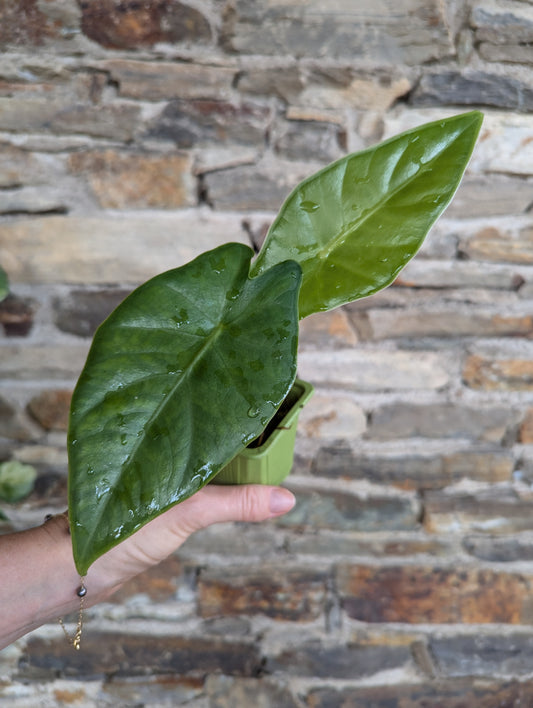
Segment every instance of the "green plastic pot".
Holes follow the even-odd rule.
[[[274,418],[261,436],[254,441],[219,472],[212,483],[217,484],[247,484],[256,483],[278,485],[289,475],[292,467],[297,426],[300,411],[311,396],[314,389],[311,384],[300,379],[296,379],[291,390]]]

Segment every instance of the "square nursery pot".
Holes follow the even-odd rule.
[[[312,395],[314,389],[310,383],[296,379],[291,390],[280,408],[263,433],[221,470],[213,480],[214,484],[244,484],[257,483],[277,485],[283,481],[289,474],[293,465],[294,449],[298,418],[301,409]]]

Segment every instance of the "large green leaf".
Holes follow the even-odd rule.
[[[69,506],[74,554],[78,571],[83,575],[95,559],[163,511],[193,494],[264,429],[288,392],[295,377],[298,330],[298,294],[301,278],[300,266],[293,261],[281,263],[256,279],[248,278],[252,250],[241,244],[229,244],[203,254],[187,265],[155,277],[133,292],[99,328],[73,395],[69,429]]]
[[[431,226],[449,203],[458,186],[472,152],[482,121],[482,114],[475,111],[424,125],[371,148],[338,160],[299,184],[289,196],[272,225],[259,255],[252,268],[252,274],[262,273],[275,263],[291,258],[300,263],[303,273],[299,307],[301,318],[315,312],[327,310],[374,293],[392,282],[399,272],[416,253]]]

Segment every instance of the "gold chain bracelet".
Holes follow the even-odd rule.
[[[84,579],[80,577],[80,583],[81,583],[76,592],[77,595],[80,599],[76,629],[74,635],[69,634],[66,628],[62,616],[58,620],[60,625],[68,642],[73,646],[76,651],[80,649],[81,638],[83,626],[84,599],[87,593],[87,590],[84,584]]]
[[[73,635],[69,634],[62,617],[58,618],[59,623],[69,644],[73,646],[75,650],[79,650],[80,648],[83,625],[84,602],[87,594],[87,589],[84,583],[84,578],[80,576],[80,584],[76,591],[76,594],[80,600],[78,612],[78,617],[75,631]],[[70,528],[69,524],[68,511],[67,511],[57,515],[56,516],[65,518],[67,522],[67,532],[70,536]],[[55,516],[48,513],[45,517],[45,523],[51,520]]]

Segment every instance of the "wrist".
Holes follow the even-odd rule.
[[[85,606],[91,606],[108,598],[122,583],[113,580],[113,572],[106,572],[104,557],[98,559],[89,569],[85,576],[80,576],[76,569],[72,549],[68,511],[64,513],[47,517],[42,528],[48,533],[51,545],[62,558],[62,566],[65,573],[66,586],[69,590],[70,598],[75,606],[80,595],[79,591],[82,585],[85,589]]]

